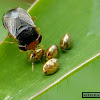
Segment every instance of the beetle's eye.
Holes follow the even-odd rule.
[[[31,27],[27,27],[26,30],[31,32],[32,31],[36,30],[35,29]]]

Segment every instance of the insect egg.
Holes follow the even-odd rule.
[[[45,55],[46,60],[48,60],[52,58],[57,58],[58,56],[58,46],[57,45],[53,45],[51,46],[46,50]]]
[[[44,54],[44,49],[36,49],[33,53],[33,51],[30,52],[28,56],[28,59],[31,63],[32,61],[36,62],[41,61],[42,58]]]
[[[52,74],[56,72],[59,66],[59,64],[58,59],[54,58],[53,58],[49,60],[43,65],[43,73],[47,75],[48,75]]]
[[[70,35],[69,34],[65,34],[61,39],[60,42],[60,46],[62,50],[67,50],[71,48],[72,44],[72,39]]]

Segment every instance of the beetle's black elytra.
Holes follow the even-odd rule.
[[[19,33],[21,34],[19,34],[15,37],[19,40],[19,44],[22,45],[27,45],[33,41],[34,41],[38,38],[38,34],[35,28],[31,26],[28,26]],[[21,30],[23,28],[22,26]]]

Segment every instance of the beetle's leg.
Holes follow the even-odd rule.
[[[33,19],[33,21],[36,21],[36,16],[34,16]]]
[[[32,65],[32,73],[34,70],[34,65],[35,55],[33,51],[34,50],[31,50],[33,54],[32,57],[33,58]]]
[[[5,41],[2,43],[7,43],[12,44],[16,42],[11,42]]]
[[[18,43],[18,41],[15,37],[14,40],[14,42]]]
[[[3,40],[0,44],[7,43],[12,44],[17,42],[17,40],[15,38],[14,41],[13,42],[5,41]],[[7,37],[9,38],[13,38],[15,37],[12,37],[10,33],[8,31]]]
[[[35,55],[40,61],[43,65],[44,64],[41,59],[40,59],[36,53],[35,49],[34,51],[33,49],[32,51]]]
[[[40,28],[35,27],[35,28],[37,32],[38,34],[40,30]]]
[[[40,31],[40,28],[37,28],[37,31]]]
[[[32,61],[32,73],[34,70],[34,63]]]
[[[17,42],[17,40],[15,38],[13,42],[5,41],[1,42],[3,43],[7,43],[12,44]],[[8,38],[14,38],[12,36],[8,36]],[[8,34],[9,34],[9,33],[8,32]]]
[[[28,51],[26,51],[20,50],[21,53],[26,53],[27,55],[28,57],[28,54],[29,56]]]
[[[7,37],[9,38],[13,38],[9,32],[8,33]]]
[[[38,34],[40,30],[40,28],[37,28],[34,24],[34,27],[37,32]]]
[[[4,41],[0,43],[0,44],[7,43],[12,44],[16,42],[12,42]]]
[[[45,45],[39,45],[34,49],[38,50],[36,49],[40,49]]]
[[[33,56],[32,68],[32,73],[34,70],[34,58]]]

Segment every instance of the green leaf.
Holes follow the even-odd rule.
[[[42,72],[42,66],[44,66],[40,63],[36,63],[35,65],[34,72],[31,72],[31,63],[28,62],[27,57],[25,53],[21,53],[19,49],[17,44],[5,44],[5,43],[0,46],[0,63],[1,67],[0,80],[0,94],[2,99],[6,98],[11,99],[21,100],[30,99],[35,97],[44,92],[48,89],[52,87],[54,85],[59,83],[60,81],[69,76],[73,78],[74,76],[73,74],[75,73],[87,64],[91,62],[96,58],[99,57],[99,49],[100,49],[99,45],[100,39],[99,30],[99,25],[100,21],[99,17],[99,13],[100,5],[99,7],[100,1],[98,0],[68,0],[40,0],[35,6],[30,9],[29,13],[33,16],[31,17],[36,16],[37,19],[35,23],[38,28],[39,26],[41,30],[40,30],[43,37],[41,44],[45,45],[44,46],[45,50],[50,46],[56,43],[59,47],[59,59],[60,67],[57,73],[54,74],[49,76],[45,76]],[[59,44],[59,42],[62,36],[67,32],[72,36],[73,44],[72,48],[66,52],[65,53],[61,51]],[[13,40],[5,38],[8,42]],[[81,73],[78,73],[78,77],[80,76],[81,78]],[[86,81],[89,79],[85,80]],[[80,81],[79,79],[78,82]]]
[[[79,71],[74,73],[73,75],[67,78],[60,83],[55,86],[51,89],[45,93],[41,95],[37,98],[34,100],[67,100],[65,99],[70,100],[82,100],[82,92],[100,92],[100,77],[99,79],[100,73],[100,56],[99,58],[97,57],[96,59],[89,63],[85,65],[83,69],[79,70]],[[92,99],[94,98],[83,98],[83,100],[96,100],[96,98]]]

